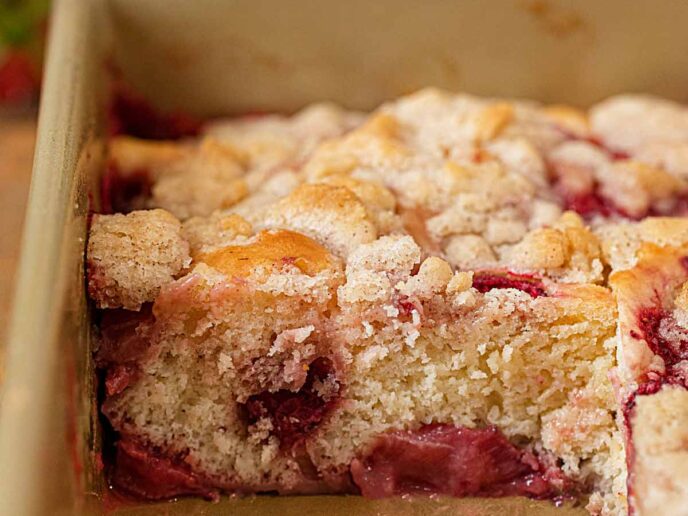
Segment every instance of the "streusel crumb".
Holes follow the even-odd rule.
[[[191,261],[188,242],[181,237],[181,223],[168,211],[157,210],[137,211],[129,214],[97,215],[93,217],[88,245],[88,263],[89,293],[99,308],[124,308],[130,310],[138,310],[142,304],[154,300],[163,286],[171,282]]]

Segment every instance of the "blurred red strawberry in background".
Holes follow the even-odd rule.
[[[4,60],[0,66],[0,104],[9,104],[29,102],[35,99],[38,92],[40,81],[38,72],[34,63],[26,53],[20,50],[11,50],[5,54]]]
[[[0,0],[0,107],[27,107],[35,104],[38,98],[46,19],[49,8],[49,0]]]

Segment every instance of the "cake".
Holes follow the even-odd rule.
[[[145,140],[121,134],[112,138],[102,192],[102,213],[93,215],[87,252],[88,292],[96,307],[100,338],[95,360],[102,376],[101,410],[109,426],[114,456],[108,469],[111,486],[134,497],[153,500],[192,494],[215,500],[221,493],[357,493],[373,498],[404,495],[503,496],[581,500],[591,514],[685,514],[688,500],[688,218],[688,107],[638,94],[613,97],[583,111],[567,106],[483,98],[428,89],[390,102],[365,115],[328,104],[315,104],[292,116],[265,115],[210,121],[195,136],[176,140]]]

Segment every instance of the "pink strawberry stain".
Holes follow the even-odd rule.
[[[548,295],[542,281],[533,275],[521,274],[517,274],[509,272],[476,272],[473,277],[473,287],[480,292],[485,293],[494,289],[516,289],[524,292],[534,298]]]

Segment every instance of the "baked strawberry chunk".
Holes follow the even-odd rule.
[[[550,474],[532,453],[521,450],[508,441],[498,429],[492,426],[480,429],[473,429],[443,424],[425,425],[416,431],[395,431],[380,436],[365,457],[352,461],[351,472],[354,480],[365,497],[378,498],[395,495],[419,493],[458,496],[504,496],[523,495],[536,498],[555,498],[572,485],[569,480]]]

